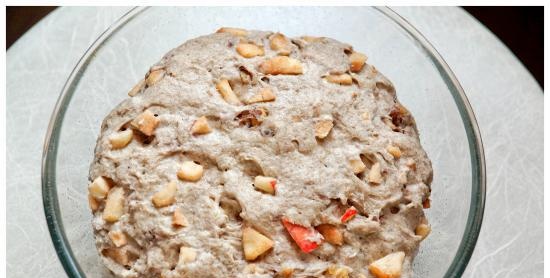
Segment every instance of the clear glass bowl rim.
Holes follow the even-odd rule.
[[[457,252],[444,277],[460,277],[467,266],[476,244],[482,224],[485,203],[486,187],[486,175],[484,151],[479,128],[472,109],[463,89],[452,71],[442,57],[425,37],[406,20],[390,8],[386,7],[373,7],[379,12],[391,20],[409,34],[418,44],[436,67],[451,93],[462,119],[467,136],[471,156],[472,178],[472,184],[470,206],[465,230]],[[76,85],[92,57],[117,31],[133,18],[145,11],[149,7],[135,7],[126,13],[102,33],[87,50],[75,66],[65,84],[57,101],[50,119],[45,139],[42,158],[42,191],[43,203],[47,224],[54,247],[64,269],[69,277],[86,277],[74,256],[64,231],[57,195],[56,180],[56,164],[59,136],[64,115],[74,93]]]

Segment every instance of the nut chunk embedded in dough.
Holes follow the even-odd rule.
[[[116,247],[120,247],[126,245],[127,243],[127,238],[123,231],[110,231],[108,234],[111,240]]]
[[[334,125],[332,120],[321,120],[315,124],[315,136],[320,139],[322,139],[328,136]]]
[[[267,88],[262,88],[257,94],[251,97],[248,101],[249,104],[253,103],[262,102],[267,102],[275,100],[276,98],[271,89]]]
[[[419,224],[415,229],[415,234],[421,237],[423,241],[430,233],[431,232],[431,228],[429,225],[425,224]]]
[[[343,85],[351,85],[353,82],[352,77],[348,74],[332,74],[325,77],[325,78],[328,82]]]
[[[292,223],[283,217],[282,222],[287,231],[293,239],[303,252],[309,253],[316,249],[322,241],[322,235],[313,228],[309,228],[296,224]],[[315,239],[319,239],[318,242],[312,240]]]
[[[363,67],[367,59],[367,56],[361,53],[357,52],[353,52],[349,57],[350,63],[350,70],[353,72],[360,72]]]
[[[380,278],[399,278],[401,275],[403,263],[405,256],[405,252],[399,251],[401,252],[395,252],[375,261],[369,265],[368,269],[375,277]]]
[[[339,267],[335,265],[332,266],[331,266],[325,271],[325,275],[329,276],[327,277],[342,278],[348,278],[349,276],[349,271],[347,268],[343,267]]]
[[[105,198],[106,197],[108,193],[110,188],[109,181],[105,178],[101,176],[99,176],[89,185],[88,190],[90,195],[97,200],[101,200]]]
[[[359,174],[363,172],[366,168],[366,166],[361,159],[354,159],[350,160],[350,165],[354,173],[355,174]]]
[[[103,213],[103,219],[108,222],[116,222],[122,216],[124,208],[124,192],[123,188],[119,187],[113,187],[109,192],[107,198],[105,207]]]
[[[277,34],[272,35],[270,39],[270,46],[272,50],[278,51],[278,54],[288,56],[290,53],[291,49],[290,45],[290,41],[282,34],[281,33],[277,33]]]
[[[202,116],[196,120],[192,125],[191,129],[191,133],[194,135],[199,135],[206,134],[211,132],[211,129],[205,116]]]
[[[342,233],[336,226],[329,224],[322,224],[316,227],[316,229],[322,234],[326,241],[332,244],[337,245],[342,245],[343,243],[343,237]]]
[[[243,229],[242,240],[243,248],[246,260],[255,260],[259,256],[267,251],[273,247],[273,241],[267,237],[252,228],[248,227]]]
[[[184,265],[191,262],[195,261],[195,260],[197,256],[197,251],[193,248],[182,246],[181,248],[180,246],[180,251],[179,256],[178,265]]]
[[[223,27],[219,29],[218,29],[216,33],[228,33],[237,36],[246,36],[248,33],[248,31],[244,29],[239,28]]]
[[[368,182],[376,184],[380,184],[382,182],[382,178],[381,171],[380,163],[376,162],[378,163],[373,164],[369,172],[368,177]]]
[[[181,179],[185,181],[189,181],[194,182],[200,180],[203,174],[204,170],[203,166],[194,162],[195,161],[186,161],[182,163],[180,168],[178,172],[177,171],[177,176]]]
[[[286,56],[279,56],[266,60],[261,63],[259,68],[262,73],[275,75],[282,74],[295,75],[303,73],[302,65],[300,61]]]
[[[217,83],[216,87],[218,91],[221,95],[222,97],[227,103],[235,105],[240,105],[241,103],[240,101],[233,91],[228,81],[224,79]]]
[[[177,208],[174,212],[172,218],[172,225],[176,227],[185,227],[189,225],[188,221],[180,208]]]
[[[128,129],[123,131],[117,132],[109,136],[109,140],[113,149],[120,149],[125,147],[129,144],[133,137],[133,131],[130,129]]]
[[[137,129],[147,136],[151,136],[154,132],[160,121],[159,120],[153,113],[148,110],[146,110],[141,114],[136,117],[131,123],[131,126]]]
[[[153,204],[158,208],[167,206],[173,204],[175,200],[175,196],[177,191],[177,186],[176,182],[172,181],[173,182],[170,182],[164,187],[153,195],[152,200]]]
[[[275,178],[263,176],[256,176],[254,180],[254,187],[262,191],[270,194],[274,194],[275,192],[276,186],[276,182],[277,182]]]
[[[250,43],[239,43],[236,48],[237,52],[242,56],[245,58],[251,58],[257,56],[263,56],[264,54],[264,49],[261,47],[257,45]]]

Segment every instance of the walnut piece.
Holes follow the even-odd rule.
[[[240,125],[245,125],[248,127],[255,127],[261,125],[264,119],[267,115],[267,111],[263,108],[260,108],[256,109],[243,110],[240,113],[236,115],[235,120],[238,120]]]

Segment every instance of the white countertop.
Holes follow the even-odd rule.
[[[462,9],[453,7],[428,7],[422,8],[400,7],[394,9],[422,32],[446,60],[462,84],[476,115],[484,142],[487,164],[487,199],[483,226],[476,248],[463,277],[543,277],[543,91],[517,58],[488,30]],[[96,8],[85,7],[58,8],[29,31],[7,51],[7,277],[66,277],[59,262],[49,236],[42,205],[40,173],[43,140],[51,113],[64,82],[81,56],[92,42],[112,23],[130,9],[125,7]]]

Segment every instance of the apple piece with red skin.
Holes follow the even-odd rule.
[[[317,242],[310,240],[316,238],[321,238],[322,240],[322,235],[317,231],[313,228],[305,227],[291,222],[287,219],[283,218],[282,222],[287,231],[301,250],[306,253],[309,253],[316,249],[322,242]]]
[[[341,222],[344,223],[348,222],[350,220],[357,214],[357,210],[356,208],[352,206],[353,207],[348,208],[342,216],[341,218]]]

